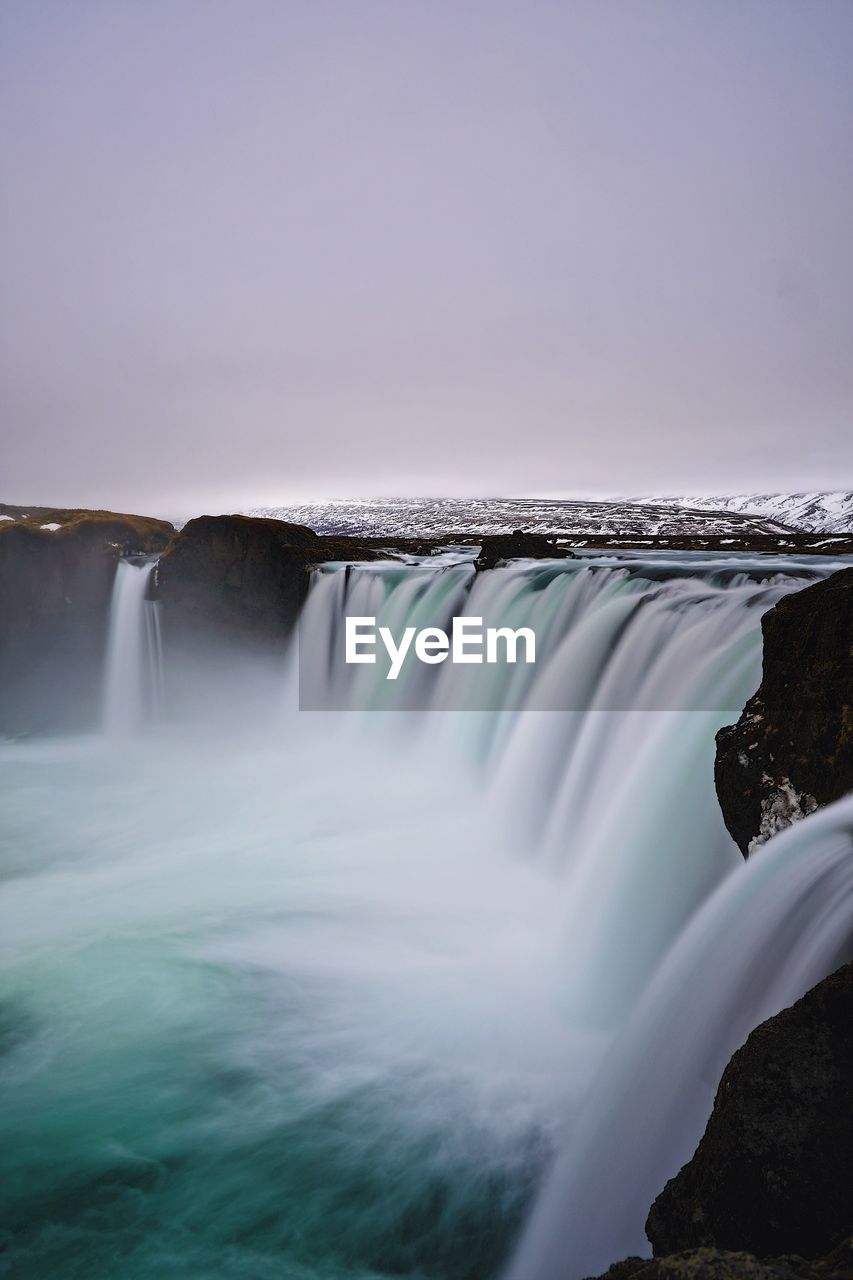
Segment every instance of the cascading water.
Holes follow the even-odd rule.
[[[109,620],[104,680],[103,725],[105,732],[112,735],[135,733],[155,719],[162,704],[163,680],[162,648],[158,605],[149,596],[151,577],[156,568],[156,558],[136,557],[120,560],[117,566]]]
[[[787,1006],[849,956],[853,933],[853,796],[778,835],[770,845],[718,888],[665,954],[637,1007],[611,1046],[578,1112],[577,1128],[544,1189],[506,1280],[574,1280],[601,1272],[619,1258],[649,1252],[643,1225],[653,1199],[695,1150],[711,1110],[717,1083],[727,1062],[755,1025]]]
[[[843,804],[805,820],[744,865],[723,827],[713,792],[714,730],[735,716],[760,679],[760,615],[784,594],[841,566],[827,559],[631,555],[517,564],[476,576],[468,563],[326,567],[316,572],[300,624],[299,694],[323,714],[280,712],[281,696],[269,698],[269,723],[238,734],[222,701],[224,733],[126,736],[118,756],[109,741],[4,747],[0,802],[4,910],[2,1003],[12,1046],[1,1065],[0,1119],[12,1135],[0,1158],[12,1195],[10,1265],[22,1275],[96,1279],[202,1274],[214,1280],[374,1280],[387,1275],[482,1280],[508,1269],[511,1280],[570,1280],[644,1247],[643,1217],[666,1178],[692,1153],[725,1059],[757,1021],[793,999],[834,965],[852,920],[853,809]],[[341,667],[333,654],[347,613],[390,625],[445,626],[458,613],[537,631],[537,665],[506,670],[406,667],[395,690],[378,667]],[[144,565],[120,564],[111,622],[106,727],[143,728],[152,652]],[[224,699],[226,672],[210,695]]]

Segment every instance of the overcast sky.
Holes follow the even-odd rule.
[[[2,0],[0,7],[0,377],[2,384],[0,497],[10,501],[144,508],[169,514],[304,497],[386,494],[591,494],[851,486],[853,469],[853,0],[126,0]]]

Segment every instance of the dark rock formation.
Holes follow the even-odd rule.
[[[174,713],[199,718],[209,714],[247,724],[271,698],[280,697],[281,664],[287,639],[295,626],[308,585],[310,568],[326,561],[375,559],[384,553],[355,539],[320,537],[307,527],[274,519],[226,515],[200,517],[187,523],[170,544],[157,566],[155,596],[161,606],[161,624],[165,657],[166,703]]]
[[[521,530],[515,530],[510,534],[499,534],[486,536],[482,540],[479,554],[475,562],[475,568],[479,571],[493,568],[501,561],[516,558],[574,558],[573,552],[560,544],[554,539],[540,534],[528,533]]]
[[[849,1240],[823,1258],[810,1261],[794,1255],[763,1259],[742,1251],[733,1252],[711,1248],[702,1248],[655,1259],[630,1258],[615,1264],[598,1280],[853,1280],[853,1240]]]
[[[853,965],[848,964],[807,993],[799,1002],[758,1027],[731,1060],[722,1078],[707,1129],[691,1161],[670,1181],[652,1206],[645,1229],[657,1256],[708,1245],[726,1249],[743,1249],[765,1258],[793,1252],[810,1259],[826,1253],[853,1233]]]
[[[170,630],[230,639],[236,638],[279,645],[293,628],[308,585],[308,569],[324,562],[371,560],[387,554],[382,547],[357,539],[318,536],[309,527],[278,520],[231,515],[199,517],[187,523],[172,541],[158,563],[157,597],[164,607],[164,622]]]
[[[745,856],[784,826],[853,789],[853,567],[781,600],[762,620],[764,647],[762,684],[735,724],[718,733],[715,773],[717,792],[727,827]]]
[[[318,537],[307,527],[274,520],[232,516],[203,516],[189,522],[173,540],[159,562],[157,573],[157,597],[164,606],[164,618],[169,627],[184,626],[230,632],[265,640],[282,639],[292,630],[307,585],[305,566],[323,559]]]
[[[36,731],[83,727],[91,723],[98,711],[108,610],[117,560],[122,553],[155,552],[165,545],[174,531],[168,522],[130,515],[96,512],[53,510],[36,512],[25,507],[17,518],[0,522],[0,733],[15,735]],[[45,530],[45,524],[61,526]]]

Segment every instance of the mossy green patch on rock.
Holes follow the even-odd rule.
[[[36,538],[81,539],[92,544],[100,543],[124,553],[153,553],[163,549],[176,531],[170,522],[156,518],[97,510],[14,506],[0,503],[0,514],[11,518],[0,521],[0,533],[8,533],[15,530],[18,537],[23,529]]]

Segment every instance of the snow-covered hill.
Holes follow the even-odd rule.
[[[281,519],[307,525],[319,533],[358,536],[421,536],[455,534],[466,535],[505,533],[520,528],[530,532],[574,536],[648,536],[691,537],[720,536],[747,537],[751,535],[791,533],[789,525],[778,519],[732,511],[697,510],[686,507],[681,499],[610,501],[512,499],[496,498],[440,499],[379,499],[323,501],[247,510],[243,514]]]
[[[701,510],[745,513],[785,523],[790,527],[816,533],[843,533],[853,531],[853,492],[845,490],[826,492],[772,493],[702,496],[657,496],[637,499],[643,502]]]

